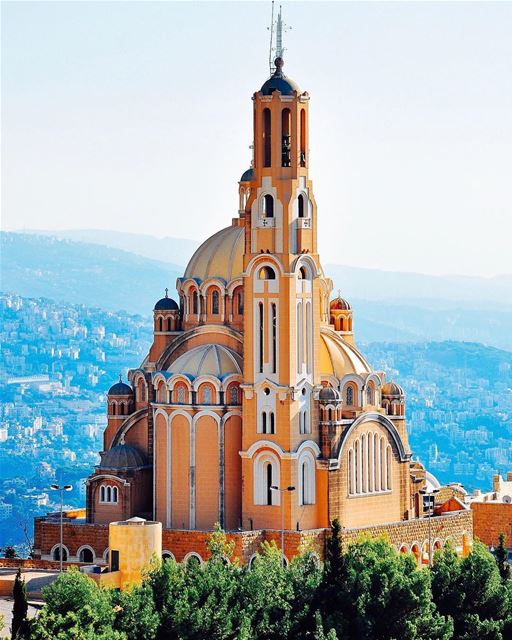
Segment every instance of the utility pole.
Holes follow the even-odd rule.
[[[56,484],[53,484],[49,486],[53,490],[60,491],[60,541],[59,552],[60,570],[61,574],[63,570],[63,497],[64,491],[72,491],[72,485],[66,485],[60,486]]]
[[[291,492],[295,491],[295,486],[289,486],[285,489],[281,489],[274,485],[269,488],[273,491],[278,491],[281,495],[281,546],[282,564],[284,568],[285,557],[284,550],[284,496],[286,492]]]

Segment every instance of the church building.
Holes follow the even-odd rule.
[[[411,457],[406,426],[403,388],[372,368],[355,344],[355,321],[350,303],[332,292],[333,286],[320,261],[317,238],[318,214],[309,168],[309,94],[284,74],[284,60],[278,55],[273,73],[253,95],[253,163],[239,178],[239,214],[197,249],[177,283],[175,299],[166,292],[153,309],[154,337],[146,359],[108,390],[107,419],[100,462],[88,480],[85,518],[65,517],[64,552],[68,561],[108,561],[107,523],[139,517],[163,523],[163,553],[181,560],[192,555],[203,561],[207,556],[206,539],[217,522],[236,543],[235,553],[247,563],[264,540],[276,540],[279,547],[283,521],[285,532],[285,555],[290,559],[306,539],[312,539],[322,556],[326,532],[335,517],[341,522],[343,537],[352,540],[365,531],[372,535],[385,533],[398,550],[414,552],[420,563],[426,556],[427,526],[419,491],[429,487],[429,473]],[[448,542],[465,552],[472,539],[471,511],[462,510],[432,517],[433,543],[440,547]],[[36,520],[36,548],[40,558],[55,559],[58,552],[58,522],[50,516]]]

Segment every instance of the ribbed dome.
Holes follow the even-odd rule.
[[[383,385],[381,392],[382,392],[382,396],[393,397],[402,397],[405,395],[402,387],[394,382],[391,381]]]
[[[332,401],[337,402],[341,400],[341,397],[339,392],[333,388],[328,386],[321,389],[319,393],[319,400],[325,402]]]
[[[120,380],[120,381],[115,384],[109,389],[108,394],[110,396],[123,396],[132,395],[133,391],[131,387]]]
[[[348,303],[349,302],[340,296],[338,296],[330,302],[330,309],[333,310],[351,310],[351,305]]]
[[[145,456],[142,451],[132,446],[124,444],[120,444],[101,454],[101,460],[99,468],[104,469],[114,469],[119,470],[140,468],[147,465],[147,461]]]
[[[190,350],[179,357],[169,366],[169,371],[173,374],[182,374],[196,378],[201,375],[211,375],[221,379],[228,375],[235,374],[241,374],[243,365],[241,356],[226,347],[219,345],[205,344]]]
[[[244,239],[244,227],[238,226],[230,226],[218,232],[203,243],[196,251],[192,257],[185,271],[184,278],[195,278],[203,281],[211,277],[220,278],[228,282],[242,275],[243,267]]]
[[[351,345],[331,334],[322,330],[320,344],[320,357],[321,373],[325,375],[333,375],[340,380],[344,375],[352,373],[360,375],[372,372],[371,367],[359,351]]]

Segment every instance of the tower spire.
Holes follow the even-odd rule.
[[[292,28],[285,24],[282,19],[282,5],[279,6],[279,12],[275,21],[274,18],[274,0],[272,0],[271,26],[269,27],[270,35],[269,66],[271,76],[276,70],[275,60],[279,58],[283,59],[284,55],[283,38],[283,32]],[[274,44],[274,39],[275,41],[275,47]]]

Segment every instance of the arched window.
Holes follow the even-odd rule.
[[[391,458],[391,447],[389,444],[386,449],[386,490],[391,490],[391,470],[392,472],[391,463],[392,465]]]
[[[203,387],[202,394],[202,404],[207,405],[211,404],[212,402],[212,394],[211,387],[207,385]]]
[[[313,325],[312,316],[312,305],[310,301],[306,301],[306,369],[309,374],[313,373],[312,372],[313,348],[313,334],[312,329]]]
[[[270,434],[275,434],[275,419],[274,412],[270,412]]]
[[[244,301],[243,290],[239,290],[237,293],[236,297],[237,301],[237,310],[239,315],[243,315],[244,311]]]
[[[53,560],[60,561],[60,545],[57,545],[54,550],[53,553]],[[62,549],[62,558],[63,562],[66,562],[68,558],[68,553],[66,548],[63,544]]]
[[[167,320],[167,331],[171,331],[172,329],[172,321],[170,317]]]
[[[306,164],[306,124],[305,109],[301,109],[300,116],[300,166],[305,168]]]
[[[258,276],[260,280],[275,280],[276,276],[275,272],[272,268],[268,266],[263,266],[259,271]]]
[[[315,459],[313,454],[309,451],[304,452],[299,461],[299,504],[304,505],[315,504]]]
[[[346,405],[349,406],[353,406],[354,404],[354,393],[353,386],[349,385],[346,390]]]
[[[110,503],[111,501],[112,503],[112,487],[108,486],[106,492],[106,501]]]
[[[263,111],[263,167],[271,167],[271,114],[270,109],[266,108]]]
[[[185,404],[186,402],[186,390],[185,386],[182,384],[177,387],[176,398],[176,400],[178,404]]]
[[[239,388],[238,386],[233,384],[230,388],[230,404],[235,405],[239,404]]]
[[[264,318],[263,303],[259,302],[258,305],[259,326],[258,329],[258,342],[259,372],[262,373],[263,371],[263,364],[264,342]]]
[[[271,303],[271,318],[272,340],[272,372],[275,373],[277,372],[277,308],[275,303]]]
[[[280,505],[280,500],[279,491],[271,491],[270,486],[280,486],[280,463],[275,453],[268,451],[263,451],[255,457],[253,469],[254,477],[253,483],[254,493],[254,504],[259,505]]]
[[[298,217],[301,218],[307,217],[305,215],[305,199],[303,194],[299,194],[298,199]]]
[[[265,411],[263,411],[261,415],[262,433],[266,434],[267,432],[267,412]]]
[[[193,302],[193,314],[196,315],[198,314],[198,292],[194,290],[192,298]]]
[[[105,486],[102,485],[100,488],[100,502],[105,502],[106,498],[105,491]]]
[[[366,391],[366,400],[368,405],[372,405],[374,404],[373,399],[373,388],[371,384],[368,384]]]
[[[273,482],[272,465],[269,463],[267,463],[266,468],[266,492],[267,490],[266,499],[267,497],[266,505],[272,505],[273,501],[273,491],[271,487],[273,486]]]
[[[282,110],[282,154],[281,152],[282,160],[282,167],[291,167],[291,138],[290,134],[291,122],[291,114],[290,109],[286,108]]]
[[[116,404],[117,403],[113,402],[111,404],[111,415],[115,416],[116,414]]]
[[[212,294],[212,314],[214,315],[218,315],[219,313],[219,292],[215,290],[214,290]]]
[[[263,218],[274,218],[274,199],[272,195],[266,193],[263,200]]]
[[[94,561],[94,555],[91,549],[86,547],[82,549],[81,548],[79,555],[79,562],[84,563],[93,563]]]
[[[112,492],[112,502],[117,503],[118,501],[118,489],[117,487],[113,487]]]
[[[303,355],[303,321],[302,306],[302,302],[298,302],[297,307],[297,372],[300,374],[302,371],[302,365],[304,360]]]
[[[164,318],[160,317],[158,319],[158,331],[162,332],[163,330],[163,319]]]
[[[355,478],[354,487],[356,494],[360,493],[361,486],[360,485],[360,461],[359,442],[357,439],[354,444],[354,480]]]
[[[353,480],[354,464],[353,458],[354,456],[353,449],[351,448],[348,453],[348,479],[349,493],[351,496],[354,492],[354,478]]]

